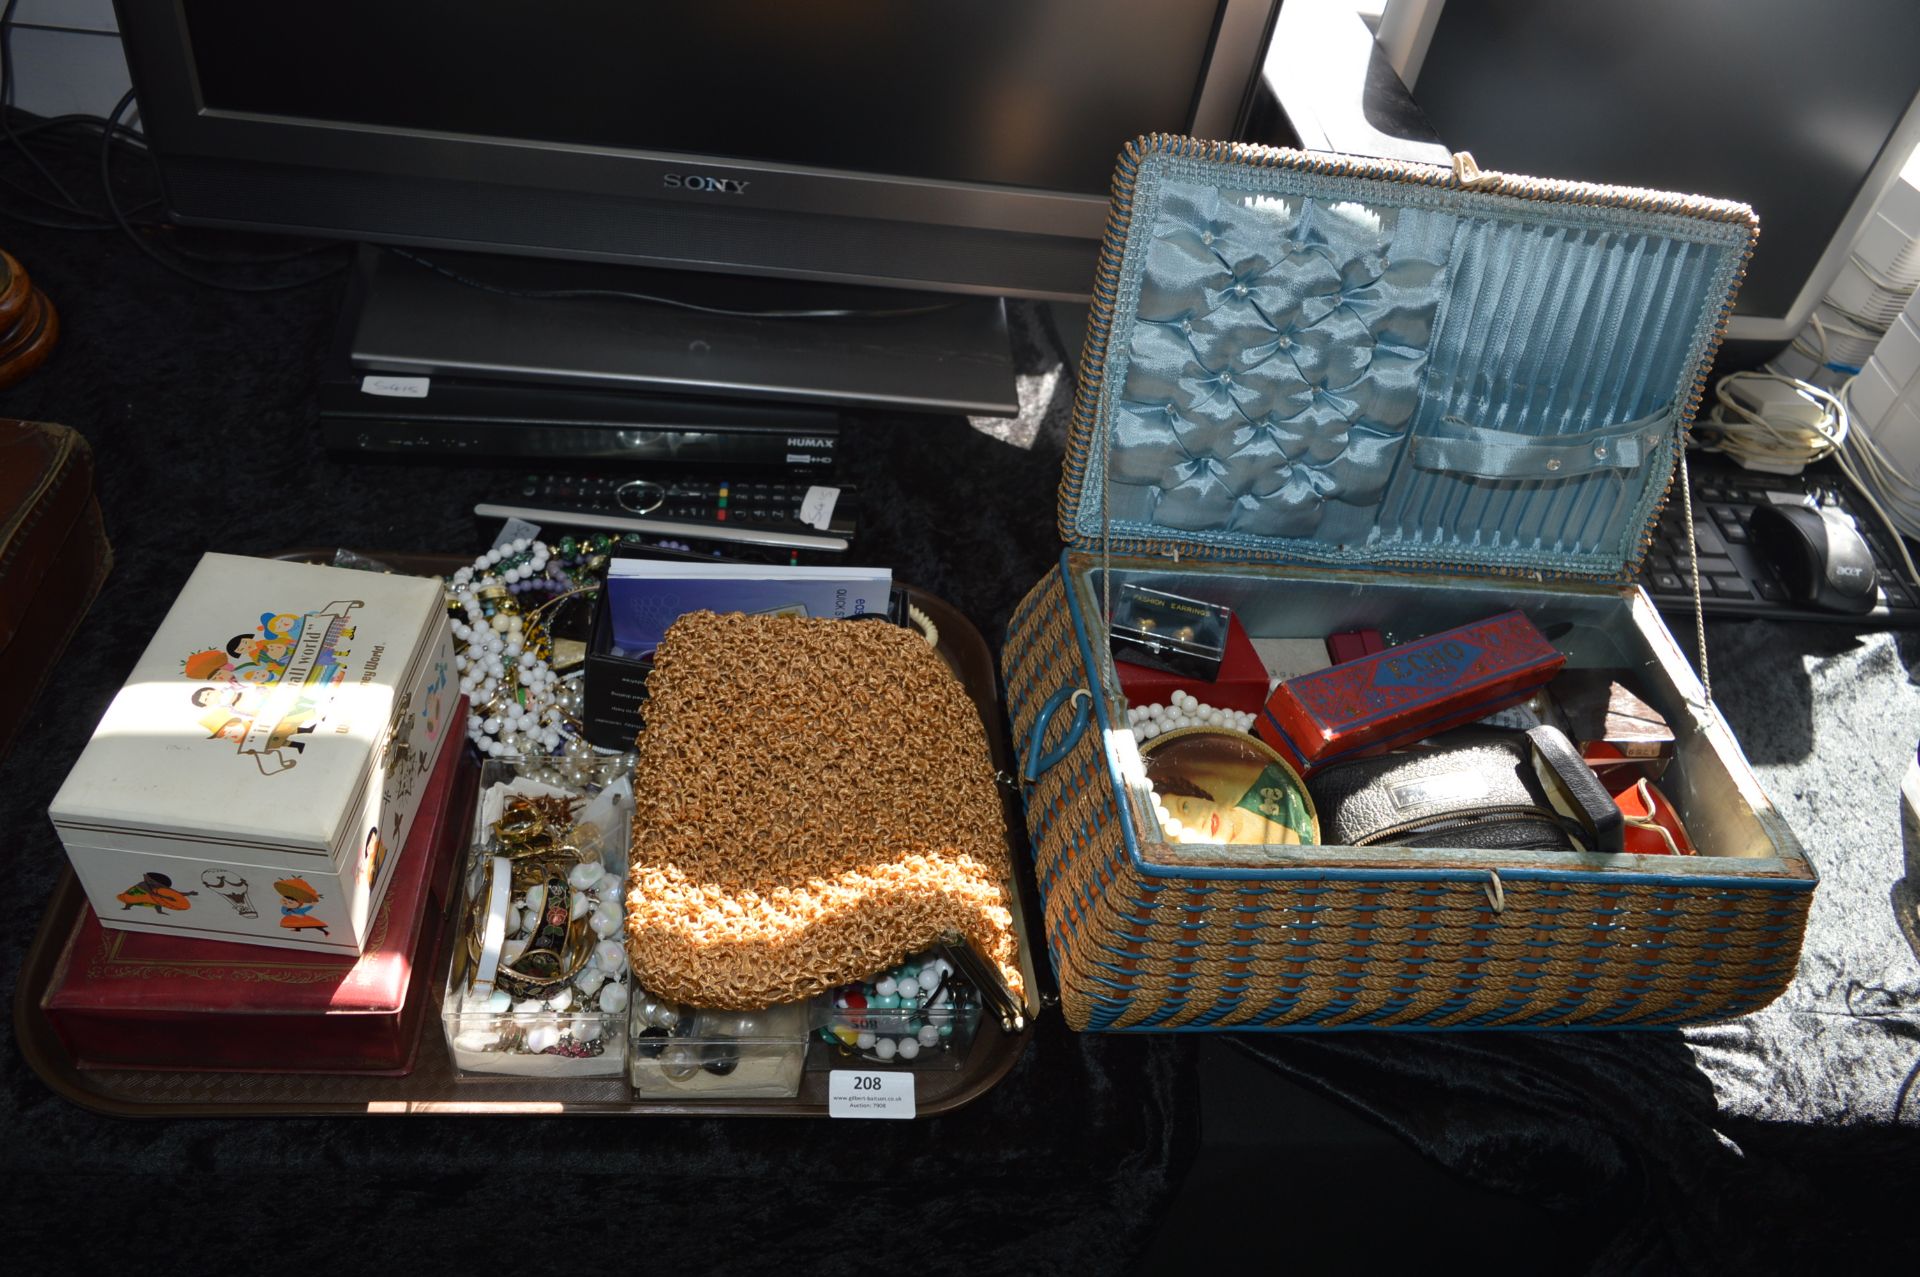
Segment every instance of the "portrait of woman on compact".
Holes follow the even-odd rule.
[[[1156,810],[1166,841],[1187,844],[1294,845],[1319,843],[1318,821],[1311,799],[1297,774],[1275,751],[1248,734],[1214,726],[1175,730],[1146,742],[1141,748]]]

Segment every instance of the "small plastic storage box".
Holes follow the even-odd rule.
[[[794,1003],[755,1012],[700,1010],[674,1011],[689,1018],[672,1031],[638,1013],[632,1019],[630,1080],[637,1099],[704,1098],[787,1098],[798,1094],[808,1052],[806,1004]]]
[[[822,1045],[815,1067],[944,1069],[957,1070],[964,1065],[983,1011],[980,995],[943,956],[930,952],[918,954],[868,980],[845,985],[817,996],[809,1007],[814,1036]]]
[[[615,756],[577,764],[591,772],[587,783],[572,781],[547,760],[490,759],[483,765],[471,853],[467,860],[442,1010],[443,1026],[455,1066],[464,1073],[557,1077],[616,1077],[624,1072],[631,984],[623,938],[624,896],[631,818],[631,756]],[[516,985],[512,971],[538,941],[542,926],[548,926],[557,971],[584,957],[570,977],[536,988]],[[549,804],[538,812],[543,828],[516,814],[523,800]],[[550,883],[567,882],[564,902]],[[573,808],[571,819],[554,818],[565,806]]]

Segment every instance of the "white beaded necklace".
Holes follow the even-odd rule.
[[[1143,739],[1151,739],[1161,734],[1185,727],[1213,726],[1251,732],[1255,716],[1248,712],[1207,706],[1183,690],[1176,690],[1166,705],[1129,706],[1126,712],[1129,725]]]
[[[467,735],[481,753],[490,756],[550,757],[565,779],[594,756],[593,746],[578,734],[583,695],[577,676],[561,677],[542,659],[521,615],[498,612],[488,617],[481,592],[547,577],[552,553],[543,541],[518,538],[486,552],[448,578],[448,600],[462,612],[449,623],[457,644],[455,656],[462,692],[470,698]]]

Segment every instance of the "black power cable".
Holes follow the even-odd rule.
[[[329,269],[294,280],[268,283],[243,284],[216,279],[171,260],[141,236],[119,207],[113,195],[111,167],[112,143],[115,134],[121,127],[121,118],[135,99],[135,91],[129,88],[107,118],[99,153],[99,172],[108,210],[127,237],[144,254],[169,271],[204,286],[231,292],[254,294],[287,291],[307,287],[343,273],[347,267],[344,262]]]
[[[6,0],[0,11],[0,134],[50,189],[40,189],[0,174],[1,185],[45,208],[52,216],[41,216],[14,208],[0,207],[0,216],[41,228],[74,232],[123,232],[145,254],[166,268],[205,286],[236,292],[272,292],[305,287],[345,271],[345,264],[294,280],[261,284],[232,283],[196,272],[173,261],[146,240],[140,231],[168,231],[169,222],[138,217],[161,203],[156,196],[127,209],[120,208],[112,187],[112,152],[116,142],[158,166],[143,138],[121,120],[136,96],[130,89],[108,118],[76,113],[41,119],[20,128],[14,124],[15,73],[12,42],[18,0]],[[86,154],[94,148],[89,134],[98,131],[98,168],[106,212],[82,203],[27,143],[30,137],[63,144]],[[176,243],[168,245],[169,253],[187,259],[221,265],[274,265],[337,248],[337,243],[323,243],[274,254],[239,256],[206,252]]]

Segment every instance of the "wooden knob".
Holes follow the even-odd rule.
[[[43,363],[55,344],[59,333],[58,315],[50,300],[32,283],[26,269],[11,255],[0,249],[0,389],[9,386],[25,377]]]
[[[0,249],[0,332],[10,331],[26,308],[32,292],[32,285],[27,273],[16,259]]]
[[[20,313],[11,327],[0,335],[0,388],[5,388],[24,378],[44,362],[56,343],[59,331],[58,313],[50,300],[38,288],[29,288]]]

